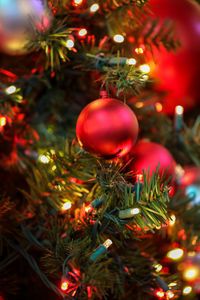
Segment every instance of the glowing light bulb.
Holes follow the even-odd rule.
[[[172,291],[168,290],[166,293],[167,300],[168,299],[170,299],[174,298],[175,295],[174,294]]]
[[[109,239],[107,239],[103,244],[107,249],[112,245],[112,241]]]
[[[177,283],[176,282],[172,282],[168,284],[169,287],[173,287],[177,285]]]
[[[162,270],[163,266],[161,264],[158,264],[154,265],[154,267],[156,272],[160,272]]]
[[[138,208],[135,208],[131,209],[131,214],[134,215],[139,214],[140,213],[140,209]]]
[[[91,12],[93,13],[99,10],[99,4],[95,3],[92,5],[91,4],[90,11]]]
[[[49,157],[48,157],[44,155],[40,155],[39,157],[39,161],[45,164],[49,163],[50,160]]]
[[[184,252],[182,249],[178,248],[174,249],[170,251],[167,253],[167,257],[173,260],[177,260],[181,258],[183,256]]]
[[[190,267],[184,271],[183,276],[185,280],[191,281],[197,278],[198,274],[198,270],[197,267]]]
[[[155,293],[155,294],[158,298],[162,298],[166,295],[165,294],[163,290],[157,290]]]
[[[161,112],[163,108],[162,104],[158,102],[155,103],[156,110],[157,112]]]
[[[169,225],[172,226],[175,224],[176,220],[176,216],[175,215],[172,215],[170,216]]]
[[[177,115],[183,115],[184,109],[182,106],[179,105],[175,107],[175,111]]]
[[[92,211],[93,209],[94,208],[90,205],[85,207],[85,212],[88,213]]]
[[[61,284],[61,289],[62,291],[66,291],[67,290],[69,286],[69,282],[67,281],[63,281]]]
[[[149,65],[145,64],[141,65],[140,65],[139,69],[143,72],[145,73],[149,73],[150,72],[150,68]]]
[[[13,85],[11,86],[7,88],[6,88],[5,92],[8,94],[12,94],[16,92],[16,87]]]
[[[72,4],[75,8],[76,7],[82,4],[83,0],[73,0]]]
[[[113,40],[117,43],[123,43],[124,42],[124,38],[123,35],[119,34],[115,34],[117,35],[114,35]]]
[[[70,209],[71,207],[71,202],[69,201],[67,201],[63,204],[62,209],[63,210],[65,211]]]
[[[81,37],[83,37],[87,35],[87,30],[84,28],[83,28],[79,30],[78,35]]]
[[[135,65],[136,64],[136,60],[133,58],[131,58],[127,60],[127,64],[130,65]]]
[[[145,51],[141,48],[135,48],[135,52],[138,54],[143,54],[144,52]]]
[[[141,181],[139,182],[143,181],[143,174],[137,174],[136,177],[137,181]]]
[[[66,47],[70,49],[74,47],[74,41],[72,39],[68,39],[66,42]]]
[[[4,116],[0,117],[0,127],[4,127],[6,124],[6,117],[2,117]]]
[[[192,291],[192,287],[190,286],[185,286],[183,289],[182,293],[183,295],[187,295],[191,293]]]

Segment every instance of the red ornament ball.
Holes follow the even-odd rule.
[[[76,126],[76,132],[80,145],[88,152],[104,159],[110,159],[124,156],[130,151],[135,144],[138,133],[138,121],[133,111],[124,103],[118,100],[110,98],[101,98],[103,99],[98,99],[90,103],[83,109],[78,118]]]
[[[172,21],[175,27],[176,38],[181,42],[181,48],[177,49],[177,53],[167,51],[161,46],[155,55],[157,59],[157,63],[155,65],[152,60],[151,70],[153,75],[158,78],[159,81],[155,88],[160,91],[166,91],[167,93],[163,100],[164,100],[163,111],[169,114],[173,114],[175,106],[182,105],[186,111],[198,105],[200,100],[199,77],[200,62],[199,58],[200,48],[200,5],[193,0],[150,0],[149,4],[153,13],[153,18],[160,18],[160,26],[163,26],[163,21],[167,19]]]
[[[148,168],[150,168],[149,172],[150,178],[153,174],[153,170],[155,172],[159,163],[159,174],[161,177],[168,167],[168,170],[166,175],[169,177],[169,176],[173,177],[175,169],[175,162],[172,156],[168,150],[163,146],[159,144],[153,142],[149,142],[144,140],[141,140],[134,148],[131,154],[131,158],[133,158],[129,165],[128,164],[128,169],[129,171],[133,171],[133,181],[135,181],[137,175],[143,174],[143,170],[148,171]]]

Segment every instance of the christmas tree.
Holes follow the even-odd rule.
[[[0,103],[0,163],[1,173],[0,230],[0,299],[102,299],[198,299],[200,291],[200,112],[199,72],[200,66],[200,45],[199,41],[200,7],[198,1],[192,0],[24,0],[0,0]]]

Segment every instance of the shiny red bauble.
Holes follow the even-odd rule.
[[[160,18],[160,24],[162,24],[165,19],[171,20],[175,26],[176,38],[180,40],[181,44],[181,48],[177,50],[177,53],[172,52],[168,52],[161,46],[159,51],[155,55],[157,62],[156,64],[150,62],[152,73],[158,79],[158,83],[156,85],[156,89],[160,91],[166,91],[167,93],[164,99],[163,111],[169,114],[173,114],[175,106],[182,105],[186,111],[187,110],[200,104],[199,74],[200,66],[200,61],[199,57],[200,49],[200,6],[193,0],[150,0],[149,4],[153,13],[153,18]]]
[[[76,128],[76,132],[78,140],[81,146],[85,150],[92,154],[105,159],[110,159],[124,156],[130,151],[135,144],[138,133],[138,121],[133,111],[124,103],[118,100],[110,98],[101,98],[103,99],[98,99],[90,103],[83,109],[78,118]]]
[[[128,171],[130,171],[133,175],[133,180],[131,181],[135,181],[137,175],[143,174],[143,170],[148,171],[148,168],[150,168],[149,172],[150,178],[153,174],[153,170],[155,172],[159,163],[159,174],[162,178],[163,173],[168,169],[166,176],[169,177],[169,175],[172,179],[174,174],[175,168],[175,162],[172,156],[168,150],[163,146],[159,144],[153,142],[149,142],[145,140],[141,140],[134,148],[132,152],[131,153],[131,157],[129,157],[133,160],[129,163],[128,167]]]

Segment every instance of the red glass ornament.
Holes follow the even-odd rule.
[[[168,150],[166,148],[159,144],[151,142],[141,140],[134,148],[131,154],[131,158],[133,158],[129,165],[128,164],[128,169],[129,171],[133,171],[133,180],[135,181],[137,174],[143,174],[143,169],[147,172],[149,167],[150,169],[149,173],[150,177],[153,175],[153,171],[155,172],[159,163],[159,174],[161,177],[163,173],[168,169],[166,176],[168,177],[170,176],[173,178],[174,173],[175,169],[175,162],[172,156]]]
[[[164,20],[167,19],[174,22],[176,34],[176,38],[180,40],[181,44],[181,48],[176,53],[172,52],[168,52],[162,46],[156,54],[157,63],[151,65],[152,74],[157,77],[159,82],[156,86],[156,89],[160,91],[165,91],[168,93],[164,97],[164,104],[163,108],[164,112],[170,114],[174,113],[175,106],[182,105],[186,111],[199,103],[200,99],[199,78],[200,61],[199,57],[200,49],[200,6],[195,1],[189,0],[151,0],[149,4],[153,13],[153,17],[161,19],[160,20],[161,27]]]
[[[98,99],[90,103],[83,109],[78,118],[76,127],[76,131],[79,142],[82,147],[87,151],[93,154],[106,159],[110,159],[123,156],[129,152],[135,144],[137,138],[138,132],[138,122],[136,117],[134,113],[127,105],[120,101],[115,99],[109,98],[105,98],[103,99]]]

